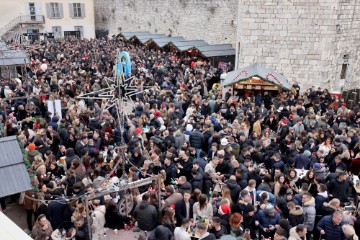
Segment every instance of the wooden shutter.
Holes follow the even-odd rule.
[[[69,9],[70,17],[73,18],[74,18],[74,10],[73,3],[69,3]]]
[[[52,18],[51,14],[51,10],[50,3],[46,3],[46,14],[48,18]]]
[[[62,3],[58,3],[59,5],[60,18],[63,18],[64,14],[63,16],[63,4]]]
[[[81,17],[84,18],[85,18],[86,14],[85,16],[85,4],[83,3],[81,3]]]

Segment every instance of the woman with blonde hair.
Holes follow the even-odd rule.
[[[222,190],[222,200],[226,200],[227,201],[227,205],[232,206],[233,204],[232,200],[231,195],[230,189],[228,187],[224,187]]]
[[[355,232],[355,230],[353,226],[348,224],[346,224],[342,226],[342,230],[345,237],[345,240],[357,240],[359,239]]]

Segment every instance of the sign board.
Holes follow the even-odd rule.
[[[61,104],[61,100],[50,100],[47,102],[48,106],[48,110],[51,114],[51,117],[53,117],[55,113],[58,113],[59,118],[62,119]]]

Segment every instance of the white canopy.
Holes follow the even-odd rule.
[[[28,235],[19,227],[11,220],[4,214],[1,211],[0,213],[0,233],[1,239],[12,240],[20,240],[18,239],[25,240],[32,240],[32,238]]]

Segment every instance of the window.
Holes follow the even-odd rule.
[[[340,79],[346,79],[346,76],[348,64],[342,64],[341,75],[340,74]]]
[[[60,13],[59,4],[57,3],[50,3],[50,14],[52,18],[60,18]]]
[[[81,32],[80,33],[80,38],[83,38],[83,26],[74,26],[74,30],[77,31]]]
[[[70,17],[75,18],[84,18],[85,16],[85,4],[81,3],[70,3],[69,6],[70,13]]]
[[[73,11],[74,15],[73,16],[78,18],[82,17],[81,4],[79,3],[73,3]]]
[[[54,36],[55,40],[57,38],[61,38],[62,36],[61,26],[53,26],[52,29]]]
[[[47,17],[50,18],[62,18],[63,16],[63,7],[62,3],[47,3],[46,5]]]

